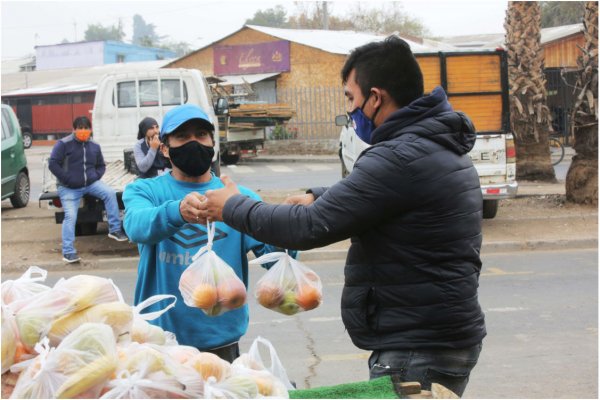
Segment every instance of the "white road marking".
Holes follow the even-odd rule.
[[[498,308],[490,308],[483,311],[486,312],[510,312],[525,311],[529,310],[527,308],[519,307],[500,307]]]
[[[231,171],[237,174],[248,174],[255,173],[255,171],[253,168],[246,166],[240,166],[232,165],[227,167],[227,169],[233,170]]]
[[[268,166],[266,167],[274,172],[293,172],[293,169],[283,165],[266,165]]]
[[[325,164],[309,164],[305,165],[306,168],[312,171],[328,171],[332,169],[332,166]],[[336,165],[336,169],[338,168]]]

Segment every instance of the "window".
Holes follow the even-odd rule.
[[[119,63],[124,63],[125,61],[125,55],[123,54],[117,54],[116,57],[116,62]]]
[[[117,103],[119,108],[128,107],[136,107],[136,95],[135,84],[134,80],[129,82],[122,82],[117,84]]]
[[[187,92],[185,83],[183,84],[184,90],[184,102],[181,101],[180,86],[180,81],[177,79],[172,79],[168,80],[161,80],[161,89],[162,105],[178,105],[187,102]]]
[[[140,81],[139,84],[140,102],[140,106],[144,107],[145,106],[158,106],[158,80],[147,80],[145,81]]]
[[[139,82],[139,89],[136,94],[135,85],[136,81],[121,82],[117,84],[117,103],[119,108],[128,107],[136,107],[138,103],[136,100],[137,93],[139,93],[139,103],[140,107],[154,107],[159,105],[158,84],[158,80],[143,80]],[[179,79],[167,79],[161,81],[161,104],[166,106],[171,105],[177,105],[186,103],[188,99],[188,94],[185,82],[183,84],[183,99],[182,99]]]
[[[13,137],[15,133],[15,129],[14,128],[12,119],[10,114],[8,110],[4,108],[2,108],[2,140],[4,140]]]

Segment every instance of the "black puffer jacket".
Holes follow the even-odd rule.
[[[479,305],[477,293],[480,268],[482,196],[477,173],[467,153],[473,146],[476,136],[470,120],[462,114],[450,111],[444,91],[436,89],[431,94],[394,113],[372,133],[373,146],[364,151],[349,176],[327,190],[313,189],[317,199],[310,207],[263,204],[239,195],[227,201],[223,215],[226,223],[262,241],[286,248],[305,249],[323,246],[350,237],[352,243],[347,257],[342,302],[342,319],[355,345],[366,350],[432,348],[464,348],[480,342],[486,334],[483,313]]]

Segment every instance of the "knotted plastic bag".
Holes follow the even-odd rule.
[[[272,252],[249,262],[252,264],[263,264],[271,262],[276,262],[257,283],[255,293],[256,299],[262,306],[286,315],[293,315],[299,312],[311,310],[319,306],[322,300],[322,283],[317,274],[311,269],[283,252]]]
[[[280,360],[274,347],[269,340],[259,336],[253,342],[248,352],[241,355],[232,363],[233,375],[240,375],[250,377],[255,381],[259,395],[264,397],[289,398],[288,391],[294,389]],[[266,360],[261,356],[260,346],[261,344],[266,352]]]
[[[215,224],[208,222],[207,227],[208,244],[202,248],[192,257],[192,262],[182,274],[180,278],[179,289],[186,305],[201,309],[206,315],[213,316],[220,315],[227,311],[235,309],[244,305],[246,301],[246,290],[245,286],[233,269],[212,250],[213,240],[215,232]]]
[[[1,292],[2,304],[7,305],[15,312],[19,310],[23,306],[36,294],[50,290],[50,287],[40,283],[45,281],[47,276],[47,271],[36,266],[31,266],[22,276],[14,280],[7,280],[1,283]]]
[[[116,370],[117,364],[117,354],[114,333],[108,325],[96,323],[85,323],[72,332],[55,348],[50,346],[47,338],[42,339],[36,346],[37,357],[12,366],[11,372],[21,372],[11,398],[97,398],[105,384]]]
[[[157,318],[161,315],[175,306],[177,299],[174,295],[156,295],[148,298],[133,308],[133,321],[131,335],[131,340],[140,343],[149,343],[161,345],[172,345],[177,344],[176,338],[174,334],[148,322]],[[157,311],[145,313],[142,312],[144,309],[156,303],[168,299],[174,300],[163,308]]]

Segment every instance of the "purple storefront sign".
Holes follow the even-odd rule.
[[[214,55],[214,74],[219,75],[254,74],[259,73],[282,72],[290,70],[290,48],[289,41],[277,41],[264,43],[247,45],[225,46],[216,46],[213,51]]]

